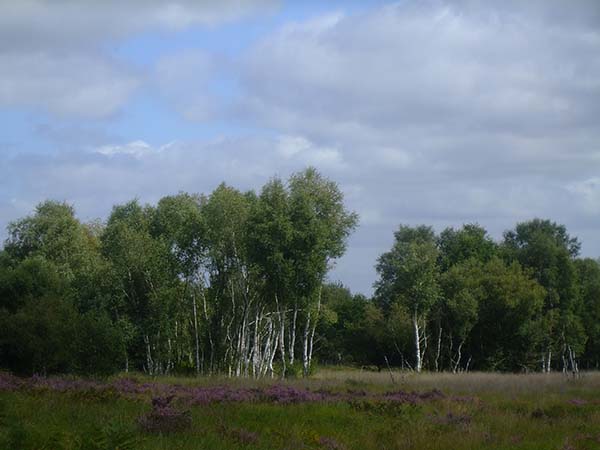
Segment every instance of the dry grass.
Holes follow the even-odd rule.
[[[322,369],[311,380],[334,384],[345,382],[352,382],[389,387],[394,385],[413,390],[423,390],[438,389],[444,391],[461,394],[499,393],[507,395],[529,393],[556,393],[574,389],[596,390],[600,391],[600,372],[583,372],[576,378],[557,372],[548,374],[538,373],[519,374],[474,372],[465,373],[433,372],[426,372],[419,374],[410,372],[392,371],[392,375],[386,370],[381,371]]]

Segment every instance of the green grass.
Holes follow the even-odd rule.
[[[392,384],[389,373],[323,369],[310,379],[285,381],[293,386],[344,391],[350,389],[378,393],[390,390],[426,391],[435,388],[447,394],[445,398],[419,404],[394,407],[346,402],[279,405],[264,403],[220,404],[191,407],[192,427],[186,431],[162,435],[143,433],[138,424],[138,417],[150,410],[149,398],[130,399],[40,391],[0,392],[0,448],[9,450],[46,449],[176,449],[422,449],[445,449],[600,449],[600,374],[589,373],[574,381],[559,374],[506,375],[477,373],[467,374],[393,374],[396,384]],[[161,382],[194,385],[230,385],[244,387],[263,386],[274,381],[207,378],[160,378]]]

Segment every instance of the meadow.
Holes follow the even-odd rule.
[[[265,379],[257,380],[217,377],[149,377],[139,374],[126,374],[99,381],[70,377],[52,377],[16,378],[6,373],[0,374],[0,449],[67,449],[71,450],[96,449],[327,449],[331,450],[354,449],[600,449],[600,374],[591,372],[574,379],[559,373],[546,374],[442,373],[372,372],[353,369],[332,369],[322,368],[309,379],[281,380]]]

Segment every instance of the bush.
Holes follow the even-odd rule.
[[[62,373],[76,373],[88,375],[108,375],[117,371],[124,360],[124,346],[121,334],[106,316],[90,313],[80,314],[69,300],[57,297],[43,297],[28,300],[22,308],[13,313],[0,309],[0,359],[2,367],[22,375]]]

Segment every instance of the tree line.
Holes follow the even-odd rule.
[[[22,374],[62,372],[107,374],[119,370],[140,370],[153,375],[175,373],[224,373],[234,376],[285,376],[291,373],[309,373],[312,365],[316,329],[320,313],[323,283],[333,261],[344,253],[347,237],[357,224],[357,216],[344,207],[342,194],[337,185],[311,168],[292,175],[286,182],[274,177],[258,193],[242,192],[222,183],[208,196],[183,193],[163,198],[154,206],[133,201],[114,207],[106,223],[80,223],[70,205],[49,200],[39,205],[34,214],[9,225],[8,236],[0,256],[0,366]]]
[[[376,261],[378,278],[372,298],[352,293],[342,285],[325,281],[333,262],[345,253],[347,238],[357,225],[358,216],[346,208],[338,185],[310,168],[292,175],[287,181],[274,177],[257,192],[242,192],[223,183],[208,195],[183,193],[161,198],[156,205],[142,205],[136,200],[115,206],[105,222],[82,223],[70,204],[52,201],[40,203],[33,214],[10,224],[0,258],[0,367],[21,374],[77,373],[102,375],[130,369],[151,374],[222,374],[253,377],[309,375],[315,359],[323,363],[403,367],[410,370],[461,371],[471,370],[542,371],[597,368],[600,358],[600,266],[596,260],[579,257],[580,244],[563,226],[541,218],[518,224],[497,242],[478,224],[468,224],[459,229],[447,228],[437,235],[430,226],[400,226],[394,234],[394,245]]]
[[[597,260],[579,257],[580,241],[568,234],[566,228],[549,220],[533,219],[505,232],[500,242],[495,242],[484,228],[476,224],[468,224],[459,229],[447,228],[438,235],[428,226],[400,226],[395,233],[393,247],[379,257],[376,267],[378,275],[373,299],[355,295],[341,285],[330,285],[324,290],[323,341],[323,357],[330,361],[350,362],[383,366],[388,363],[413,370],[452,371],[480,370],[549,372],[553,370],[576,372],[580,369],[597,369],[600,361],[600,265]]]

